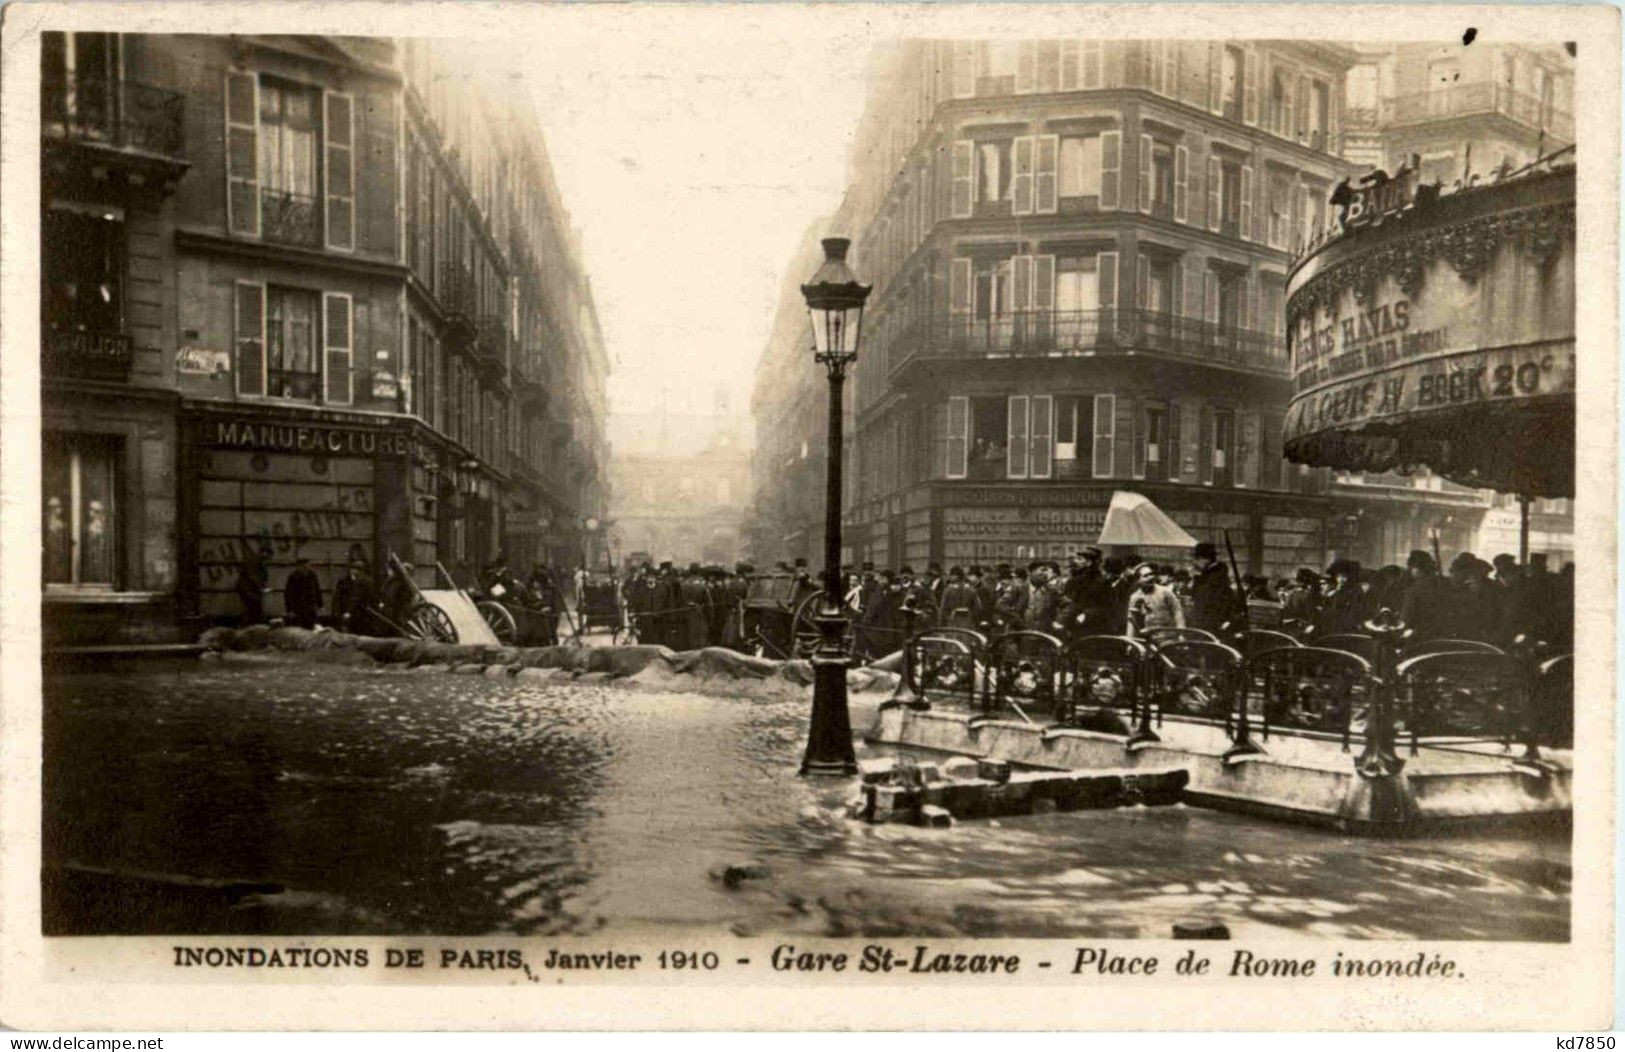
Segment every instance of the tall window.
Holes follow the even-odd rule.
[[[316,331],[318,296],[313,292],[271,286],[267,288],[266,338],[267,342],[267,392],[269,396],[315,402],[320,388],[321,373]]]
[[[1328,147],[1327,133],[1329,126],[1329,89],[1325,82],[1316,80],[1312,84],[1307,120],[1310,146],[1317,149],[1324,149]]]
[[[1239,122],[1242,118],[1242,98],[1244,67],[1244,54],[1242,48],[1226,45],[1223,50],[1221,61],[1221,111],[1223,116]]]
[[[1101,179],[1101,141],[1099,135],[1063,137],[1060,141],[1059,195],[1063,198],[1098,197],[1100,193]]]
[[[113,95],[118,70],[118,37],[113,34],[44,32],[41,42],[43,120],[48,124],[59,123],[89,137],[110,137],[116,130],[113,125]]]
[[[976,149],[976,200],[985,203],[1003,202],[1011,198],[1011,140],[978,143]]]
[[[49,334],[60,335],[72,333],[112,334],[122,332],[123,280],[125,228],[122,218],[51,208],[42,214],[42,242],[50,247],[41,260],[43,329]]]
[[[973,304],[973,316],[979,320],[1001,316],[1013,309],[1011,297],[1011,264],[1009,260],[978,264],[975,273]]]
[[[1293,133],[1290,127],[1290,87],[1285,76],[1280,72],[1275,72],[1271,78],[1269,98],[1268,123],[1270,130],[1281,135],[1289,135]]]
[[[43,580],[47,587],[112,588],[115,583],[117,530],[116,479],[119,442],[98,436],[47,434],[42,443],[42,510]]]
[[[1143,426],[1143,454],[1146,479],[1156,481],[1165,480],[1168,476],[1167,464],[1169,457],[1167,436],[1168,426],[1168,411],[1166,406],[1153,405],[1145,407]]]
[[[970,422],[969,477],[973,479],[992,479],[1005,477],[1008,452],[1009,425],[1008,400],[1004,397],[970,398]]]
[[[1229,410],[1218,410],[1213,413],[1212,475],[1213,485],[1227,487],[1232,485],[1234,480],[1235,438],[1235,413]]]
[[[1064,257],[1057,261],[1055,300],[1056,310],[1064,315],[1076,312],[1092,312],[1100,308],[1099,283],[1096,256]]]
[[[259,172],[265,236],[303,243],[320,243],[320,231],[317,222],[317,93],[310,88],[262,78],[259,89]]]

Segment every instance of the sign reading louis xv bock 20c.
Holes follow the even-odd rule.
[[[235,420],[206,421],[200,428],[199,439],[205,445],[270,452],[305,453],[322,453],[331,456],[409,456],[411,443],[408,435],[379,428],[296,424]]]

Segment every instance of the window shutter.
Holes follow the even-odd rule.
[[[1017,93],[1025,94],[1034,92],[1036,84],[1036,75],[1037,43],[1032,41],[1025,41],[1020,44],[1018,56],[1015,89]]]
[[[975,58],[976,48],[974,43],[966,42],[957,42],[953,45],[952,58],[952,89],[954,98],[969,98],[975,95]]]
[[[1120,205],[1121,131],[1107,131],[1100,135],[1101,150],[1100,187],[1100,207],[1104,210],[1117,209]]]
[[[1029,401],[1027,396],[1008,396],[1007,401],[1007,478],[1022,479],[1028,477],[1028,419]]]
[[[1265,329],[1263,325],[1259,324],[1258,307],[1258,298],[1259,294],[1258,283],[1249,275],[1242,278],[1242,315],[1238,327],[1244,330]]]
[[[1013,310],[1026,312],[1032,308],[1032,256],[1018,255],[1011,258]]]
[[[1214,427],[1212,409],[1204,405],[1201,409],[1200,422],[1201,427],[1198,459],[1199,473],[1198,481],[1204,485],[1211,485],[1213,480],[1213,463]]]
[[[1136,307],[1142,310],[1147,310],[1150,306],[1149,296],[1150,286],[1150,260],[1141,250],[1137,255],[1136,262],[1135,303]]]
[[[1307,143],[1310,108],[1310,82],[1308,76],[1300,76],[1298,80],[1298,95],[1296,137],[1300,143]]]
[[[258,82],[255,74],[229,71],[225,75],[225,115],[227,194],[227,226],[231,233],[257,237],[260,230],[260,198],[258,184],[259,165],[257,135],[258,107]]]
[[[1177,402],[1171,401],[1166,406],[1164,444],[1161,452],[1164,469],[1164,478],[1169,481],[1178,481],[1180,476],[1181,424],[1180,415],[1181,407]]]
[[[955,218],[964,218],[972,215],[973,197],[974,146],[970,140],[959,140],[954,142],[952,149],[952,174],[951,215]]]
[[[1253,169],[1249,166],[1242,166],[1239,191],[1240,201],[1240,236],[1246,240],[1254,240],[1253,221],[1254,202],[1253,197]]]
[[[1235,484],[1240,487],[1258,487],[1260,483],[1260,451],[1261,415],[1257,412],[1242,414],[1238,421],[1240,454],[1239,458],[1240,462]]]
[[[1054,308],[1055,260],[1054,255],[1030,256],[1032,267],[1032,295],[1031,308],[1037,311],[1048,312]]]
[[[238,281],[235,286],[235,310],[236,374],[238,394],[248,396],[264,396],[266,387],[265,289],[264,284]]]
[[[352,95],[327,91],[324,96],[325,192],[326,243],[328,248],[344,251],[354,250],[355,242],[354,135],[354,109]]]
[[[1204,293],[1201,269],[1196,260],[1188,260],[1184,267],[1184,303],[1182,312],[1186,317],[1200,320],[1203,316],[1203,297]]]
[[[1222,169],[1220,160],[1216,157],[1210,156],[1207,161],[1207,225],[1209,230],[1216,232],[1220,229],[1222,210]]]
[[[1081,50],[1083,87],[1090,89],[1099,88],[1104,84],[1104,69],[1105,59],[1103,42],[1098,40],[1083,41]]]
[[[1101,309],[1116,308],[1118,300],[1118,272],[1119,254],[1115,252],[1102,252],[1097,255],[1098,301]]]
[[[968,397],[956,396],[948,398],[947,439],[947,477],[951,479],[964,479],[967,474],[968,437]]]
[[[1115,468],[1115,396],[1110,394],[1096,394],[1093,403],[1093,422],[1092,475],[1097,478],[1108,478],[1113,476]]]
[[[323,328],[325,371],[325,403],[346,406],[352,402],[353,390],[352,366],[353,362],[352,299],[348,293],[323,293],[324,321]]]
[[[1162,41],[1146,41],[1141,45],[1145,48],[1146,74],[1146,87],[1155,92],[1163,92],[1163,70],[1164,66]]]
[[[1059,144],[1059,135],[1043,135],[1036,138],[1036,154],[1034,188],[1034,211],[1041,214],[1054,214],[1058,205],[1057,188],[1057,175]]]
[[[1034,138],[1029,136],[1015,138],[1012,149],[1013,167],[1011,190],[1013,215],[1032,215],[1034,203]]]
[[[1342,155],[1342,133],[1344,102],[1343,92],[1327,89],[1330,97],[1329,105],[1328,126],[1325,130],[1326,140],[1321,148],[1326,152],[1338,156]]]
[[[965,257],[955,257],[951,263],[950,296],[950,313],[957,315],[968,315],[971,309],[972,261]]]
[[[1137,157],[1139,177],[1139,212],[1150,213],[1152,209],[1152,197],[1154,189],[1152,174],[1152,136],[1142,134],[1139,138],[1139,151]]]
[[[1075,91],[1081,86],[1079,43],[1075,41],[1062,41],[1059,50],[1059,87],[1061,91]]]
[[[1245,124],[1255,127],[1258,123],[1258,111],[1261,68],[1257,46],[1247,46],[1244,50],[1241,74],[1243,89],[1243,120]]]
[[[1205,320],[1210,324],[1216,325],[1219,319],[1219,284],[1215,273],[1209,269],[1204,276],[1204,312]]]
[[[1175,150],[1175,179],[1173,211],[1175,221],[1182,223],[1188,222],[1188,148],[1180,144]]]
[[[1052,476],[1053,432],[1053,397],[1048,394],[1030,397],[1029,475],[1033,478],[1048,478]]]
[[[1208,79],[1208,108],[1212,114],[1221,114],[1223,109],[1223,67],[1224,45],[1220,43],[1210,43],[1208,47],[1209,74]]]

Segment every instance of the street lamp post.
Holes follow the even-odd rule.
[[[863,308],[872,287],[860,283],[845,262],[849,239],[828,237],[821,242],[826,257],[810,282],[801,287],[812,321],[816,361],[826,366],[829,386],[825,540],[823,579],[824,602],[815,620],[821,640],[810,660],[814,669],[813,705],[807,745],[801,769],[803,775],[847,776],[857,772],[847,700],[846,673],[851,661],[845,646],[846,619],[841,574],[842,422],[842,388],[848,368],[857,358]]]

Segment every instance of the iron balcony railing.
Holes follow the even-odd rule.
[[[505,319],[495,315],[484,315],[479,318],[476,327],[475,349],[478,355],[490,365],[499,369],[506,369],[508,365],[508,350],[509,336]]]
[[[963,316],[919,320],[904,328],[884,346],[883,357],[888,373],[917,357],[1061,357],[1112,354],[1142,354],[1252,370],[1284,377],[1289,367],[1284,336],[1147,310],[1102,309],[1085,311],[1025,311],[983,318]]]
[[[1452,117],[1479,114],[1500,114],[1529,127],[1546,131],[1554,140],[1573,142],[1573,116],[1536,97],[1493,82],[1480,82],[1427,92],[1391,97],[1382,102],[1383,123],[1387,125],[1409,124]]]
[[[445,261],[441,266],[436,296],[447,316],[471,325],[476,314],[476,288],[470,268],[458,263]]]
[[[275,188],[261,188],[261,209],[262,235],[265,240],[304,247],[319,248],[322,244],[322,232],[317,199],[313,196]]]
[[[46,371],[55,374],[101,379],[127,380],[133,360],[133,342],[130,335],[119,332],[93,331],[88,329],[48,327],[44,333],[42,362]]]
[[[81,77],[73,81],[58,80],[42,84],[42,130],[43,136],[177,157],[183,155],[184,97],[179,93],[132,82]]]

